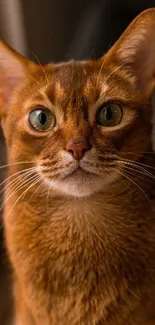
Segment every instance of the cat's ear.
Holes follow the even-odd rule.
[[[10,99],[12,95],[12,93],[17,86],[21,84],[26,76],[28,69],[29,61],[12,49],[2,41],[0,41],[0,116],[5,115],[6,108],[10,101]]]
[[[109,64],[115,65],[119,67],[127,73],[128,79],[129,77],[145,97],[150,97],[155,89],[155,7],[144,11],[134,19],[119,39],[110,50],[105,57]]]

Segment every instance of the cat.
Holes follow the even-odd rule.
[[[152,124],[151,126],[152,108],[151,100],[155,85],[155,8],[143,12],[132,22],[112,48],[101,59],[94,61],[72,61],[57,64],[37,65],[18,54],[1,40],[0,47],[0,111],[1,123],[6,141],[8,160],[8,176],[5,188],[4,211],[5,240],[12,268],[14,283],[15,314],[14,325],[155,325],[155,186],[154,179],[155,157],[153,153],[151,140]]]

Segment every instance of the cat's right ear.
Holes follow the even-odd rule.
[[[139,14],[131,23],[118,40],[105,56],[105,62],[107,62],[107,65],[112,66],[113,70],[116,68],[116,70],[120,69],[124,73],[124,77],[126,77],[130,80],[132,85],[136,86],[137,91],[140,91],[142,95],[146,98],[151,97],[155,89],[155,8],[151,8],[144,11]]]
[[[7,45],[2,41],[0,41],[0,118],[6,115],[9,104],[12,97],[12,94],[16,87],[18,87],[25,79],[28,72],[28,67],[29,69],[30,62]]]

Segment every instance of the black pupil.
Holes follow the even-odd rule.
[[[47,121],[47,117],[45,113],[41,112],[38,117],[39,119],[39,123],[40,121],[41,125],[45,125],[46,121]]]
[[[113,111],[110,107],[106,107],[108,108],[105,108],[104,113],[105,119],[107,120],[111,120],[113,117]]]

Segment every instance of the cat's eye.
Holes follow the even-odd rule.
[[[55,126],[56,122],[56,119],[53,113],[49,110],[45,108],[39,107],[30,112],[29,117],[29,123],[31,127],[35,130],[39,132],[43,132],[47,131]]]
[[[97,113],[96,118],[97,123],[103,126],[110,127],[118,125],[121,121],[123,116],[123,112],[122,108],[119,104],[115,103],[108,103],[110,104],[106,104],[101,107],[100,108]]]

